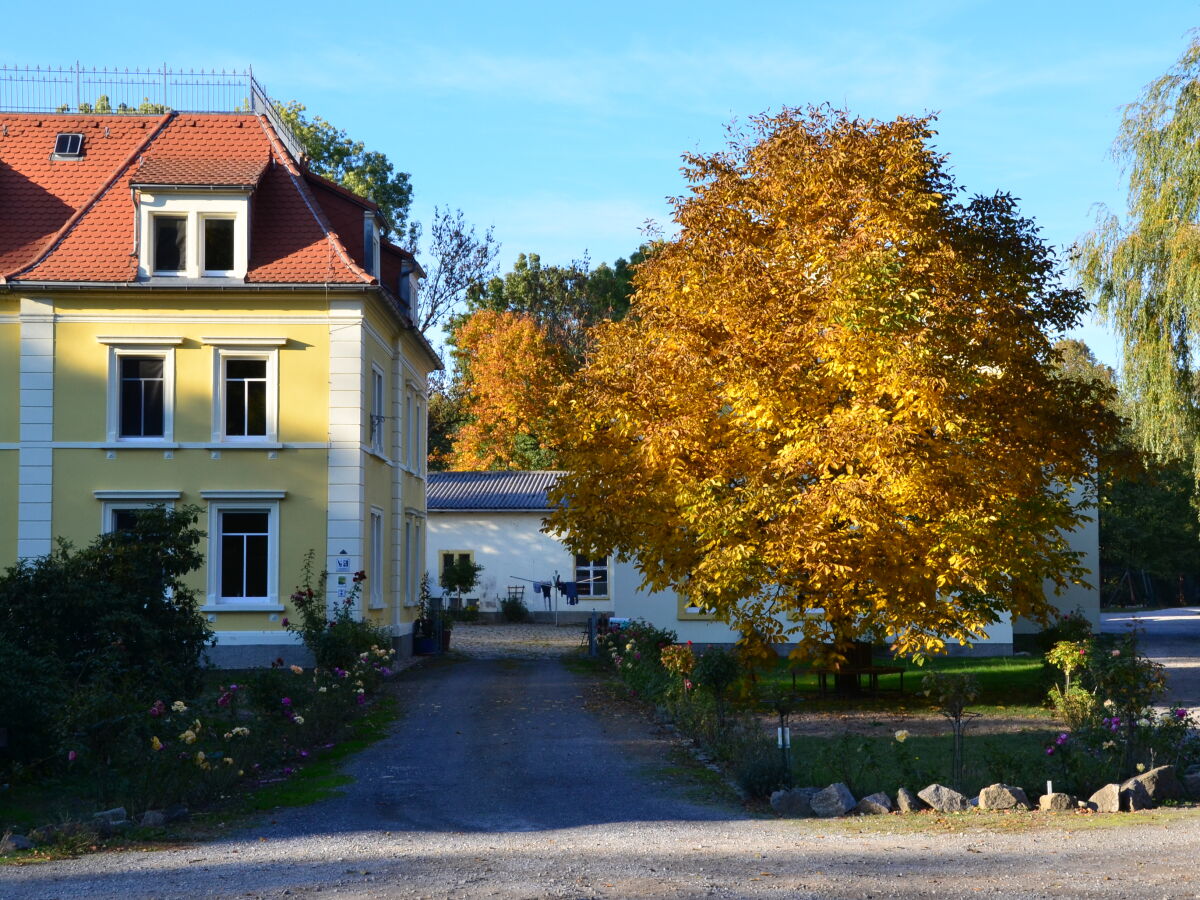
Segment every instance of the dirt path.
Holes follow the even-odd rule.
[[[1098,819],[1068,816],[1033,829],[1007,833],[1003,817],[982,830],[958,820],[898,818],[820,822],[754,818],[737,806],[706,802],[666,772],[666,743],[642,720],[609,707],[590,711],[583,702],[591,683],[553,659],[472,659],[424,665],[402,676],[408,713],[391,736],[346,764],[355,779],[342,796],[302,809],[282,810],[249,830],[214,843],[164,851],[102,854],[52,864],[0,869],[0,896],[12,900],[38,898],[348,897],[352,898],[901,897],[1093,897],[1200,897],[1200,815],[1189,812],[1140,814],[1118,830],[1094,827]]]

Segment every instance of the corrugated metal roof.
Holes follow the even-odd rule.
[[[560,471],[477,471],[473,472],[429,472],[427,479],[427,506],[428,510],[545,510],[550,508],[546,493],[564,473]]]

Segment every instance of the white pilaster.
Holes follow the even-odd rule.
[[[48,554],[52,548],[52,512],[54,364],[55,332],[53,303],[30,298],[22,298],[20,308],[19,394],[18,509],[17,558],[30,558]]]
[[[329,574],[327,597],[331,605],[340,602],[339,592],[352,590],[352,574],[363,568],[363,534],[366,515],[365,500],[365,470],[362,450],[364,338],[361,306],[351,301],[334,301],[331,308],[329,371],[330,377],[328,438],[329,442],[327,502],[327,567]],[[346,560],[346,568],[339,568],[339,560]],[[343,575],[346,582],[338,584]]]

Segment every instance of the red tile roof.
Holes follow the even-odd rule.
[[[270,162],[269,154],[265,152],[259,160],[164,158],[155,156],[143,156],[131,179],[132,184],[138,186],[165,186],[180,185],[246,187],[256,186]]]
[[[291,158],[266,120],[251,114],[169,114],[165,116],[106,116],[0,114],[0,281],[127,283],[137,280],[135,185],[257,185],[252,195],[251,249],[246,282],[262,284],[375,284],[376,280],[363,270],[362,211],[375,205],[307,173]],[[51,161],[55,136],[61,132],[84,132],[84,155],[78,160]]]

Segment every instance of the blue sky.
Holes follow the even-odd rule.
[[[1124,204],[1119,172],[1107,155],[1123,106],[1182,53],[1189,29],[1200,24],[1200,1],[932,0],[925,2],[629,2],[586,3],[358,2],[340,7],[297,1],[271,8],[246,2],[156,6],[153,15],[90,3],[24,4],[6,11],[6,63],[252,67],[275,98],[297,100],[387,155],[413,178],[416,217],[425,218],[435,203],[462,208],[471,222],[494,225],[506,268],[519,252],[539,252],[547,262],[566,262],[587,252],[594,263],[630,253],[647,219],[669,226],[667,197],[681,193],[680,152],[718,149],[730,120],[789,105],[829,102],[868,117],[939,112],[938,142],[962,185],[974,194],[1008,190],[1041,225],[1048,242],[1064,248],[1091,226],[1094,203]],[[1115,340],[1097,326],[1079,332],[1104,360],[1117,363]]]

